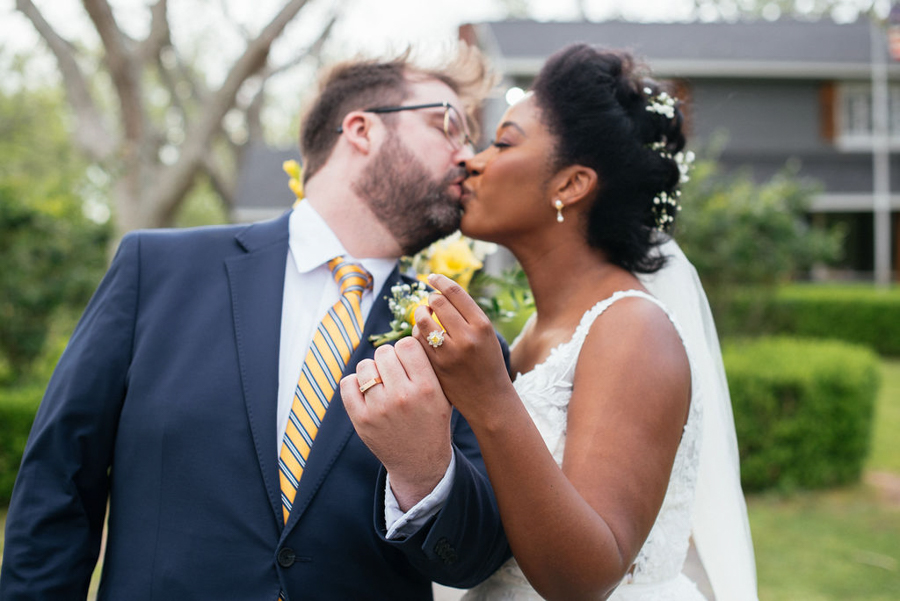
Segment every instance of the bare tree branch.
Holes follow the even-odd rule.
[[[210,96],[211,92],[202,81],[196,78],[175,47],[170,46],[175,58],[175,66],[172,73],[178,78],[177,83],[186,85],[189,89],[189,96],[199,104],[205,104]],[[173,88],[174,92],[179,93],[177,89]]]
[[[252,37],[250,30],[242,25],[233,18],[227,0],[219,0],[220,8],[225,18],[238,32],[245,41],[249,41]]]
[[[187,137],[178,162],[167,169],[160,185],[154,191],[151,205],[159,208],[161,214],[166,220],[173,214],[183,193],[190,188],[197,168],[201,163],[213,137],[221,128],[221,121],[234,104],[238,90],[246,79],[264,67],[271,45],[297,13],[305,6],[308,0],[290,0],[254,40],[249,43],[243,55],[235,62],[222,85],[206,105],[204,114],[201,120],[187,132]]]
[[[121,116],[126,140],[132,143],[137,143],[142,135],[144,123],[143,110],[143,101],[141,95],[140,73],[132,52],[128,47],[129,40],[119,28],[110,6],[106,0],[83,0],[83,4],[99,35],[106,51],[106,62],[120,102]]]
[[[210,154],[205,154],[202,164],[204,173],[209,177],[211,185],[221,199],[226,209],[229,213],[234,209],[236,200],[235,196],[236,182],[235,178],[231,174],[232,170],[227,169]]]
[[[305,52],[298,53],[293,59],[273,68],[267,69],[264,77],[268,78],[288,70],[301,62],[311,56],[318,57],[324,44],[330,35],[332,29],[338,18],[338,14],[333,14],[328,23],[319,36],[310,46]]]
[[[151,28],[146,38],[140,45],[137,52],[137,59],[140,65],[144,65],[153,62],[159,55],[163,47],[170,45],[170,31],[167,16],[167,0],[158,0],[151,9]]]
[[[264,138],[261,115],[265,96],[265,79],[263,79],[259,89],[245,110],[248,137],[248,141],[251,143],[262,141]]]
[[[76,114],[75,142],[93,159],[100,161],[107,159],[115,149],[116,145],[107,128],[89,90],[88,84],[74,56],[74,48],[69,42],[57,34],[31,0],[17,0],[16,6],[31,22],[41,37],[45,40],[57,61],[69,101]]]

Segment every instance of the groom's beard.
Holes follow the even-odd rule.
[[[451,183],[465,174],[463,167],[456,167],[449,171],[441,181],[435,181],[416,157],[401,141],[395,132],[391,132],[378,154],[363,172],[354,187],[357,193],[368,201],[377,218],[389,231],[400,246],[404,255],[413,255],[435,241],[455,231],[459,226],[461,215],[461,204],[449,191]]]

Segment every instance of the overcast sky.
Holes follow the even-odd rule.
[[[580,5],[590,20],[614,19],[663,21],[713,18],[717,15],[711,2],[694,17],[692,0],[503,0],[311,0],[273,48],[273,58],[286,60],[312,39],[339,5],[340,18],[327,47],[328,58],[342,58],[358,52],[378,53],[412,44],[427,51],[453,42],[462,23],[501,19],[506,15],[504,4],[528,5],[531,17],[540,20],[572,20],[580,17]],[[222,55],[237,54],[242,46],[240,34],[223,14],[223,5],[233,20],[247,26],[250,32],[259,31],[285,0],[171,0],[169,4],[170,19],[177,44],[190,40],[205,48],[213,57],[206,68],[214,72],[218,65],[226,65]],[[79,0],[34,0],[45,16],[64,37],[75,39],[94,33]],[[30,23],[14,9],[15,0],[0,0],[0,43],[8,49],[19,50],[40,47]],[[148,27],[149,15],[146,7],[153,0],[112,0],[117,19],[129,33],[140,38]],[[854,4],[868,4],[874,0],[839,0],[851,7],[843,12],[844,20],[855,15]],[[727,16],[729,5],[734,16],[739,0],[715,0]],[[794,0],[797,7],[814,6],[816,0]],[[890,0],[875,0],[879,4],[890,6]]]
[[[388,46],[411,42],[431,42],[454,38],[459,24],[501,18],[505,15],[502,0],[342,0],[313,0],[301,12],[300,18],[321,16],[339,5],[345,6],[333,40],[348,50],[380,50]],[[579,16],[579,4],[583,4],[588,17],[597,20],[618,17],[639,20],[667,20],[688,18],[692,0],[586,0],[580,3],[576,0],[519,0],[531,7],[530,14],[538,20],[569,20]],[[79,0],[34,0],[48,19],[65,34],[72,35],[85,26],[84,11]],[[225,0],[233,15],[243,22],[259,24],[271,15],[284,0]],[[14,10],[15,0],[0,0],[0,39],[5,41],[26,42],[31,40],[26,21]],[[170,7],[172,22],[178,22],[180,16],[187,16],[194,22],[220,13],[219,3],[213,0],[171,0]],[[118,18],[124,22],[131,22],[137,30],[146,18],[145,6],[151,0],[111,0]]]
[[[311,0],[274,45],[270,56],[274,64],[285,63],[311,43],[337,7],[341,7],[338,22],[326,48],[325,59],[329,61],[360,53],[377,54],[404,49],[410,43],[426,57],[448,47],[456,41],[459,24],[502,19],[507,15],[503,4],[528,4],[531,18],[539,20],[572,20],[580,18],[580,5],[590,20],[622,19],[648,21],[708,20],[719,17],[711,3],[695,16],[692,0],[504,0],[343,0]],[[285,0],[170,0],[169,9],[173,38],[180,49],[197,65],[201,65],[214,85],[223,78],[228,67],[244,48],[243,33],[234,27],[233,22],[241,23],[252,35],[270,20]],[[66,38],[94,47],[100,44],[79,0],[33,0],[47,19]],[[43,46],[30,24],[15,8],[15,0],[0,0],[0,45],[7,61],[11,51],[43,52]],[[296,113],[303,87],[311,82],[313,65],[305,65],[271,81],[267,89],[277,100],[269,105],[283,113],[279,127],[288,127],[286,120]],[[154,0],[111,0],[118,21],[127,32],[138,38],[145,36],[149,21],[147,6]],[[56,77],[56,62],[48,57],[29,66],[28,76],[33,84]],[[0,79],[0,86],[14,86],[22,84],[7,72]],[[856,14],[851,5],[850,10],[835,14],[838,20],[847,20]],[[741,0],[718,0],[719,7],[736,7]],[[795,0],[795,6],[813,6],[816,0]],[[875,0],[886,13],[891,0]],[[843,0],[850,5],[859,3],[868,5],[872,0]],[[4,63],[0,63],[0,72],[7,71]]]

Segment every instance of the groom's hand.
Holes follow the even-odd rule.
[[[356,373],[341,380],[341,394],[347,412],[359,436],[385,467],[390,477],[391,488],[403,512],[407,511],[433,490],[445,474],[452,458],[450,421],[452,408],[443,393],[429,361],[421,345],[412,338],[399,340],[394,346],[383,345],[377,349],[373,360],[363,360],[358,364]],[[377,377],[383,381],[361,393],[359,387]]]

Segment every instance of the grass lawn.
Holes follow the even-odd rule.
[[[845,489],[794,494],[786,498],[762,495],[747,499],[757,562],[760,601],[830,601],[834,600],[897,601],[900,584],[900,507],[886,507],[872,487],[863,484]]]
[[[873,434],[872,447],[867,464],[867,468],[874,471],[888,471],[900,476],[900,424],[900,359],[882,361],[882,384],[876,409]]]
[[[846,601],[897,601],[900,593],[900,503],[890,503],[872,485],[860,485],[834,490],[797,493],[786,497],[770,494],[753,495],[747,499],[757,563],[760,601]],[[900,478],[900,405],[900,359],[883,361],[883,381],[876,406],[876,416],[871,451],[866,470],[892,473]]]
[[[748,497],[748,505],[757,561],[760,601],[897,601],[900,593],[900,502],[888,502],[871,484],[861,484],[841,489],[798,493],[785,497],[773,494],[762,494]],[[871,451],[866,470],[891,473],[900,478],[900,401],[900,358],[883,361],[883,381],[876,407],[876,416]],[[89,600],[95,597],[99,570],[95,572]],[[0,508],[0,525],[5,524],[6,508]],[[3,532],[0,528],[0,561],[2,561]]]

